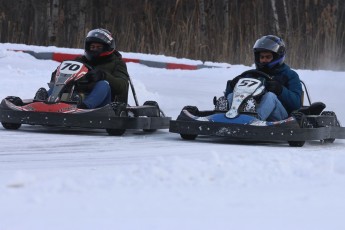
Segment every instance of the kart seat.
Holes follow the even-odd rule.
[[[300,112],[306,115],[320,115],[322,111],[326,108],[326,105],[324,103],[320,102],[315,102],[313,103],[309,106],[305,106],[299,109],[298,112]]]

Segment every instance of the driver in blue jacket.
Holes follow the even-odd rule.
[[[302,92],[302,86],[298,74],[289,67],[284,61],[286,53],[285,42],[280,38],[273,35],[268,35],[260,38],[256,41],[253,47],[256,69],[271,76],[273,80],[266,81],[265,85],[267,92],[263,95],[259,104],[257,107],[257,112],[261,120],[276,121],[286,119],[291,112],[298,109],[302,106],[301,102]],[[231,105],[233,95],[232,91],[239,79],[234,78],[230,84],[231,88],[229,94],[226,95],[229,103]]]

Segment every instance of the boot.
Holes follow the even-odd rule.
[[[42,87],[43,88],[39,88],[35,95],[34,100],[40,101],[44,101],[47,100],[48,96],[48,93],[46,89]]]

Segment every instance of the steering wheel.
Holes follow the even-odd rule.
[[[258,78],[263,77],[267,80],[272,80],[273,78],[269,75],[261,71],[254,69],[250,70],[248,70],[239,75],[238,78],[239,79],[243,77],[246,77],[246,75],[251,74],[253,78]]]
[[[261,71],[255,69],[251,69],[244,72],[233,79],[232,80],[228,80],[227,83],[226,88],[224,93],[227,98],[227,96],[228,94],[233,91],[234,88],[237,83],[241,78],[248,77],[247,75],[249,74],[252,76],[249,76],[255,79],[264,78],[264,80],[272,80],[272,77],[265,73]]]

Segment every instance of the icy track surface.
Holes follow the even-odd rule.
[[[103,130],[51,128],[25,125],[16,131],[9,131],[0,126],[0,230],[48,229],[52,230],[71,229],[162,229],[167,230],[184,229],[188,230],[271,229],[323,229],[341,230],[345,229],[344,215],[345,211],[345,140],[336,140],[334,144],[322,144],[316,141],[307,143],[301,148],[292,148],[284,143],[231,142],[225,139],[200,137],[195,141],[184,141],[176,134],[163,130],[150,134],[137,130],[128,130],[123,137],[111,137]],[[212,97],[221,95],[224,90],[226,81],[251,68],[247,66],[234,65],[215,63],[224,68],[202,69],[197,71],[156,69],[128,62],[128,69],[134,83],[139,101],[156,100],[165,113],[175,119],[184,105],[195,105],[202,109],[212,109]],[[38,60],[27,54],[6,51],[12,47],[38,49],[37,47],[11,44],[0,44],[0,99],[13,94],[22,98],[31,98],[39,87],[45,86],[59,62]],[[307,85],[313,101],[323,101],[327,106],[327,110],[335,111],[340,121],[345,123],[345,110],[342,102],[345,72],[297,70],[301,78]],[[38,47],[42,50],[48,51],[53,48]],[[165,57],[158,56],[163,63]]]

